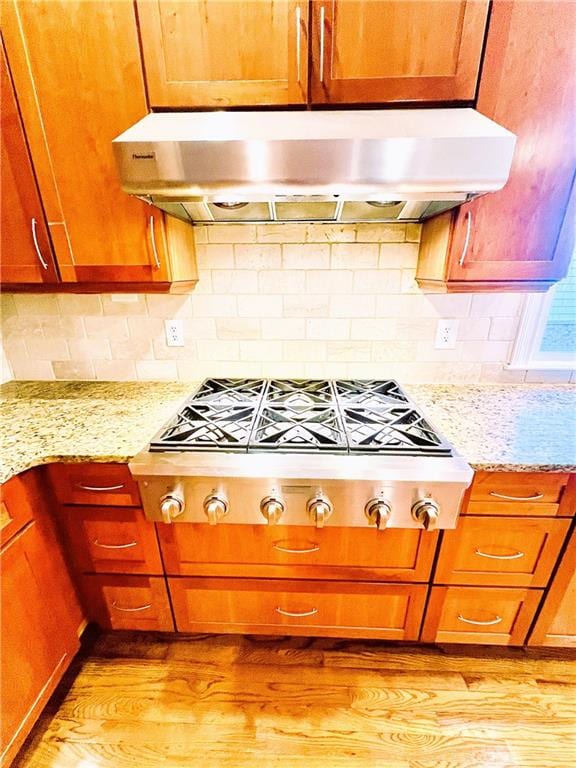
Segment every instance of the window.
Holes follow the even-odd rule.
[[[567,276],[545,294],[530,294],[526,296],[519,328],[510,363],[509,368],[553,370],[576,370],[576,258],[572,257]]]

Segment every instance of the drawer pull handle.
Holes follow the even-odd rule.
[[[137,612],[146,610],[152,607],[152,604],[146,604],[141,606],[135,607],[124,607],[117,604],[115,600],[112,603],[112,607],[116,610],[124,612]]]
[[[307,611],[299,612],[294,612],[285,610],[280,607],[276,607],[276,612],[282,616],[299,618],[312,616],[318,613],[318,608],[313,608]]]
[[[283,546],[279,543],[274,543],[273,548],[280,552],[292,554],[303,554],[312,553],[316,552],[320,550],[320,545],[315,543],[311,543],[311,546],[306,548],[292,548]]]
[[[123,489],[125,486],[124,484],[120,484],[111,486],[104,486],[100,487],[96,486],[89,486],[78,483],[76,487],[82,490],[94,492],[107,492],[119,490]]]
[[[458,614],[457,619],[462,622],[473,625],[484,626],[489,626],[498,624],[502,622],[503,618],[500,616],[496,616],[496,618],[492,620],[484,621],[471,620],[466,618],[460,614]]]
[[[503,560],[514,560],[519,559],[523,557],[525,553],[518,551],[516,553],[509,555],[499,555],[487,553],[482,551],[478,549],[475,549],[474,553],[479,556],[492,559]]]
[[[501,494],[497,492],[491,491],[488,495],[498,498],[506,500],[517,501],[535,501],[544,498],[544,494],[536,492],[534,495],[526,497],[520,497]]]
[[[134,541],[123,544],[107,544],[101,543],[97,538],[93,542],[94,545],[101,548],[113,550],[132,548],[132,547],[137,546],[138,542]]]

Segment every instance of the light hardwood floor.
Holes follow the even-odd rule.
[[[509,768],[573,768],[576,763],[576,654],[572,651],[470,647],[402,646],[378,642],[214,636],[171,636],[120,633],[102,635],[72,668],[15,763],[16,768]]]

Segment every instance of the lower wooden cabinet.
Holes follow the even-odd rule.
[[[444,532],[434,579],[435,583],[444,584],[495,586],[546,587],[570,526],[570,521],[551,518],[463,517],[459,520],[457,529]]]
[[[185,523],[170,525],[157,525],[167,575],[238,576],[252,577],[337,579],[418,582],[428,582],[437,542],[437,534],[413,529],[395,529],[331,528],[317,529],[310,526],[222,525],[218,526]]]
[[[190,578],[182,577],[168,579],[175,616],[177,630],[183,632],[211,632],[285,634],[326,636],[365,637],[399,640],[417,640],[423,612],[427,589],[426,585],[393,585],[387,584],[314,581]]]
[[[121,575],[82,575],[79,580],[85,608],[88,618],[106,629],[129,629],[140,630],[173,631],[174,625],[164,577],[156,577]]]
[[[573,532],[571,539],[565,551],[528,642],[529,645],[538,645],[562,647],[576,647],[576,532]]]
[[[439,586],[434,586],[431,591],[421,638],[424,642],[485,644],[504,645],[521,645],[525,642],[527,633],[542,597],[543,591],[507,588]]]
[[[61,508],[60,516],[68,543],[69,552],[77,570],[81,572],[163,574],[163,568],[154,525],[145,518],[141,509],[135,508],[89,506],[72,506],[66,505]]]
[[[26,524],[5,543],[0,552],[0,609],[1,651],[0,655],[1,725],[0,764],[8,765],[23,742],[79,647],[78,636],[83,626],[83,615],[49,516],[50,510],[45,508],[45,490],[37,474],[32,471],[10,481],[2,487],[2,496],[6,498],[8,510],[25,511]]]
[[[104,506],[139,506],[141,502],[137,484],[134,480],[127,465],[119,463],[71,463],[51,465],[48,470],[54,492],[59,502],[65,504],[97,505]]]

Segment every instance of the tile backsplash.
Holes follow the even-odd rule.
[[[190,295],[148,295],[2,294],[2,331],[4,350],[16,379],[188,380],[212,376],[363,377],[395,377],[406,382],[511,382],[541,380],[534,372],[508,371],[504,368],[516,331],[523,298],[521,294],[424,294],[414,282],[420,225],[285,225],[196,227],[199,282]],[[456,348],[438,351],[434,345],[437,318],[458,319]],[[166,346],[164,321],[169,318],[182,318],[185,343],[183,347]],[[568,380],[570,372],[551,374],[556,381]]]

